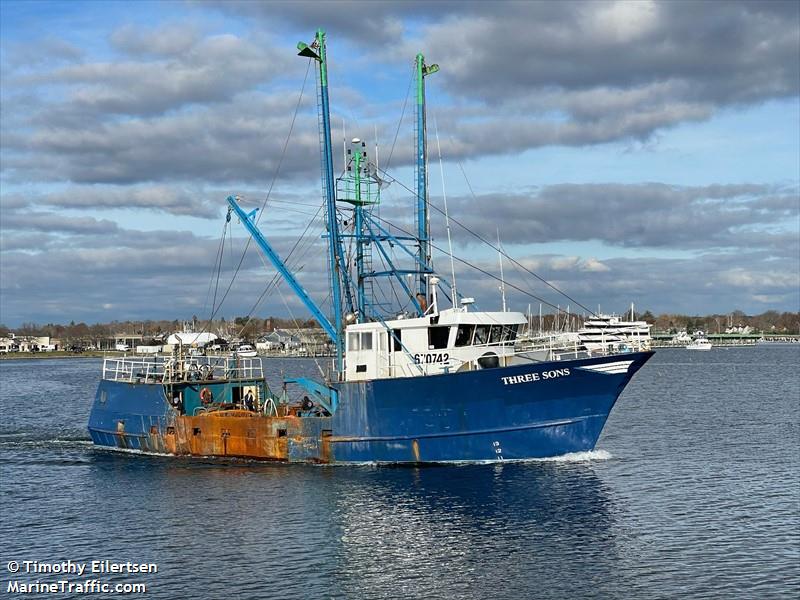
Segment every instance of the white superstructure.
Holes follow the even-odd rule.
[[[428,375],[509,365],[515,356],[514,345],[518,333],[526,319],[522,313],[510,312],[471,312],[464,306],[421,317],[354,324],[346,327],[346,380],[350,381]]]

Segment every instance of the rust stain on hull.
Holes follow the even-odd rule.
[[[288,438],[300,434],[301,425],[298,417],[289,416],[281,417],[269,417],[242,410],[231,410],[204,414],[195,416],[184,415],[176,417],[173,424],[164,431],[150,435],[152,444],[167,453],[176,455],[234,457],[263,460],[288,461]]]
[[[420,454],[419,443],[417,439],[412,440],[412,450],[415,463],[416,462],[420,462]]]

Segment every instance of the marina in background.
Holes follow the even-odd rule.
[[[271,317],[250,324],[246,337],[237,334],[243,319],[205,323],[206,329],[213,332],[213,338],[193,337],[192,332],[199,328],[196,321],[171,321],[128,323],[122,326],[111,324],[36,325],[29,324],[14,331],[0,325],[0,358],[39,358],[73,356],[101,356],[124,353],[147,354],[172,352],[174,345],[169,343],[170,336],[188,334],[184,339],[186,346],[204,354],[225,354],[244,344],[253,345],[261,357],[332,357],[331,340],[323,329],[304,322],[300,328],[293,325],[291,320]],[[800,339],[797,327],[800,322],[800,313],[784,313],[781,318],[786,325],[746,325],[741,323],[765,321],[764,315],[749,316],[741,314],[737,325],[727,326],[720,332],[706,332],[701,328],[732,317],[715,315],[704,317],[677,315],[650,316],[651,321],[645,321],[641,313],[636,313],[635,321],[650,324],[650,347],[655,348],[681,348],[690,343],[695,336],[703,335],[715,346],[750,346],[761,343],[799,343]],[[519,343],[532,338],[551,339],[565,333],[574,333],[590,321],[577,314],[560,320],[566,324],[553,328],[559,320],[555,314],[546,314],[541,317],[530,316]],[[655,323],[671,321],[677,325],[666,330],[658,329]],[[700,329],[686,329],[686,322],[700,323]],[[621,320],[629,317],[614,317]]]

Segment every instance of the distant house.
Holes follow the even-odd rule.
[[[744,326],[738,325],[740,326],[735,326],[727,328],[726,331],[727,334],[738,334],[747,335],[753,332],[753,328],[749,326]]]
[[[4,353],[15,352],[19,351],[19,347],[16,341],[13,337],[0,337],[0,353]]]
[[[256,349],[259,351],[273,351],[282,350],[283,348],[282,343],[278,342],[260,340],[256,342]]]
[[[23,352],[27,352],[50,351],[58,349],[56,345],[51,342],[50,336],[21,336],[15,335],[13,338],[13,345],[16,345],[18,351]]]
[[[319,328],[304,328],[296,330],[296,334],[300,341],[299,348],[305,352],[313,354],[321,354],[331,351],[331,339],[323,329]]]
[[[297,348],[301,345],[301,341],[299,337],[284,329],[275,329],[275,330],[261,337],[259,342],[263,344],[268,344],[275,348],[292,349]]]

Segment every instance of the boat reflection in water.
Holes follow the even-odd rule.
[[[614,505],[591,464],[545,463],[475,465],[456,468],[398,469],[365,479],[361,485],[349,486],[336,500],[336,514],[343,531],[336,545],[341,557],[337,567],[346,574],[346,597],[381,597],[396,587],[398,570],[417,574],[404,582],[402,593],[407,597],[444,597],[460,591],[467,597],[487,597],[512,587],[528,597],[541,597],[543,586],[566,597],[578,579],[591,579],[591,573],[614,570],[619,559],[614,537]],[[575,558],[573,563],[564,564],[564,556]]]
[[[617,493],[606,484],[603,475],[605,453],[589,452],[590,461],[475,464],[457,466],[349,467],[268,464],[233,460],[120,456],[95,452],[90,467],[92,485],[85,490],[105,490],[109,498],[125,497],[130,510],[129,519],[105,524],[110,535],[135,537],[134,546],[142,555],[172,553],[177,543],[183,550],[182,560],[168,572],[170,590],[192,585],[193,575],[208,569],[208,553],[219,552],[225,556],[225,578],[206,579],[208,597],[224,597],[225,586],[236,580],[244,597],[421,598],[467,598],[510,597],[510,589],[520,598],[567,597],[575,590],[621,598],[620,578],[607,576],[628,562],[617,540],[624,532],[616,517],[622,512]],[[278,570],[254,568],[253,561],[277,553]],[[159,527],[151,528],[152,515],[158,515]],[[128,522],[136,524],[133,530],[125,530]]]

